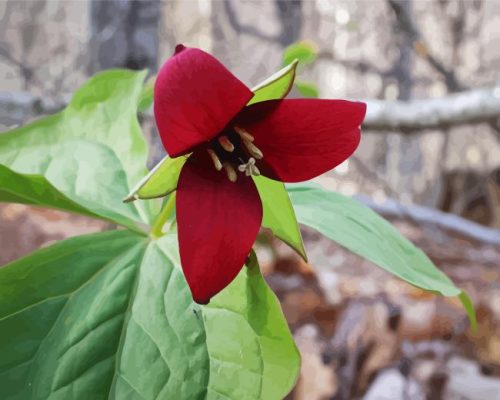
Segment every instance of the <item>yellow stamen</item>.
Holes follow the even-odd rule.
[[[213,149],[207,149],[207,151],[211,158],[215,168],[218,171],[222,170],[223,166],[220,160]]]
[[[232,165],[228,163],[224,163],[223,166],[226,172],[227,177],[232,183],[236,182],[237,178],[237,173],[233,166]]]
[[[256,147],[252,142],[245,140],[243,140],[243,143],[246,148],[251,155],[257,159],[261,159],[263,158],[263,154],[261,150]]]
[[[233,152],[234,150],[234,146],[229,139],[225,136],[220,136],[218,139],[219,142],[223,149],[228,152]]]
[[[254,141],[254,137],[249,132],[242,128],[235,126],[234,129],[238,134],[242,140],[247,140],[245,141],[253,142]]]

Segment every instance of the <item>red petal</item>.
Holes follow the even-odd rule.
[[[284,182],[297,182],[311,179],[334,168],[348,158],[356,149],[360,140],[360,127],[366,112],[366,104],[341,100],[295,99],[261,102],[243,109],[235,122],[249,131],[255,138],[255,144],[264,154],[264,165],[259,165],[263,174],[271,178],[280,180]]]
[[[199,49],[178,45],[173,56],[163,65],[156,79],[154,99],[154,111],[157,124],[164,147],[172,158],[188,152],[195,146],[211,139],[219,133],[227,124],[246,104],[253,97],[253,93],[215,58]]]
[[[195,301],[205,305],[212,297],[227,286],[237,275],[243,266],[259,231],[262,218],[262,204],[253,180],[240,174],[236,183],[230,182],[223,171],[216,171],[210,162],[202,162],[192,156],[184,166],[181,172],[177,188],[176,208],[178,228],[178,234],[181,262],[185,276]]]

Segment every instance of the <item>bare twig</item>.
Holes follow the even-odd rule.
[[[228,19],[228,21],[233,29],[238,33],[244,33],[262,40],[269,42],[275,43],[279,41],[279,36],[266,34],[267,33],[262,32],[251,25],[247,25],[241,24],[232,6],[231,1],[225,0],[223,3]]]
[[[414,51],[422,58],[428,62],[428,64],[444,78],[446,85],[450,91],[457,91],[465,89],[458,81],[453,70],[449,69],[429,51],[428,47],[425,43],[419,29],[411,12],[411,3],[407,0],[387,0],[390,6],[394,12],[399,23],[400,29],[406,33],[407,37],[411,40]]]

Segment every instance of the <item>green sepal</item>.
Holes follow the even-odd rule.
[[[182,168],[188,156],[173,158],[167,156],[158,164],[140,181],[135,186],[123,200],[125,202],[130,202],[139,199],[150,199],[162,197],[167,195],[176,189],[179,175]],[[280,99],[286,96],[293,85],[298,60],[294,61],[259,84],[252,89],[255,94],[248,104],[248,105],[267,100]],[[152,100],[152,84],[149,80],[142,92],[140,104],[149,107]]]
[[[253,177],[260,195],[263,207],[263,217],[262,226],[271,230],[274,235],[279,238],[293,249],[307,262],[307,258],[300,230],[294,210],[287,191],[283,183],[260,176]]]
[[[125,202],[130,202],[139,199],[152,199],[166,196],[167,195],[176,190],[180,172],[189,155],[172,158],[167,156],[160,161],[130,192],[123,200]]]
[[[296,69],[298,64],[298,60],[292,60],[289,64],[266,79],[251,89],[254,93],[254,96],[247,105],[249,105],[264,101],[282,99],[289,93],[293,85],[296,74]]]

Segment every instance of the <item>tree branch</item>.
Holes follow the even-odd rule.
[[[443,97],[431,99],[413,100],[405,102],[399,101],[367,100],[368,111],[363,125],[365,129],[375,131],[385,131],[389,130],[407,133],[425,129],[441,129],[463,124],[494,122],[500,117],[500,86],[492,89],[479,89],[467,91]]]
[[[464,124],[481,123],[487,123],[497,121],[500,116],[500,86],[490,89],[478,89],[463,92],[439,98],[403,101],[365,100],[368,106],[367,114],[363,126],[367,131],[394,131],[408,134],[427,129],[441,129]],[[37,98],[26,92],[0,92],[0,123],[7,126],[22,123],[29,117],[39,114],[48,114],[53,113],[63,108],[65,104],[55,104],[45,99]]]
[[[405,101],[367,100],[368,109],[363,126],[367,131],[394,131],[409,134],[425,129],[441,129],[464,124],[482,123],[496,121],[500,116],[500,86],[492,89],[481,89],[471,90],[439,98]],[[0,92],[0,123],[6,125],[21,124],[31,117],[40,114],[51,114],[63,108],[65,104],[52,102],[47,99],[42,99],[25,92]]]

